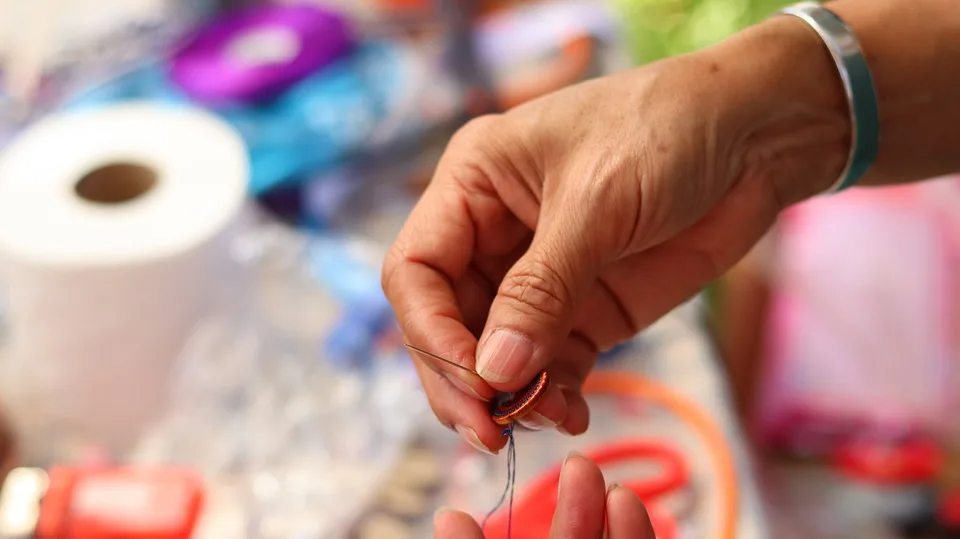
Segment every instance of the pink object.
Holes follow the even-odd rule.
[[[960,300],[953,275],[960,250],[960,182],[948,179],[903,187],[859,190],[813,200],[788,210],[783,217],[768,330],[767,369],[761,391],[758,424],[760,439],[772,447],[814,453],[830,451],[838,441],[858,431],[924,431],[944,429],[960,410],[956,396],[957,370],[955,308]]]

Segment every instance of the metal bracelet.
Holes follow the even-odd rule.
[[[817,32],[833,58],[841,78],[849,107],[851,118],[852,142],[848,161],[841,175],[829,191],[838,192],[856,184],[867,172],[874,162],[878,152],[880,132],[878,102],[873,79],[857,38],[847,24],[830,10],[817,2],[806,1],[783,8],[779,13],[799,18]]]

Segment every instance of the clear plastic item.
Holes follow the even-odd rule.
[[[266,226],[237,252],[259,271],[259,290],[252,310],[209,320],[197,329],[181,358],[168,414],[150,429],[132,458],[133,463],[189,465],[202,473],[209,484],[209,503],[201,518],[197,538],[278,539],[305,537],[322,539],[343,537],[373,497],[380,483],[428,411],[415,372],[398,339],[385,334],[372,349],[369,364],[345,365],[328,361],[320,345],[340,311],[339,302],[312,276],[306,256],[334,256],[341,244],[331,241],[328,250],[284,228]]]
[[[158,2],[131,2],[123,0],[63,3],[56,0],[38,0],[34,2],[7,2],[0,6],[0,31],[9,33],[5,41],[10,50],[0,50],[0,71],[7,75],[0,77],[0,146],[15,134],[17,130],[79,91],[132,69],[152,57],[163,54],[180,35],[201,19],[215,11],[216,2],[209,0],[165,0]]]

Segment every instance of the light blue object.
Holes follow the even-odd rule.
[[[67,101],[63,107],[67,109],[89,107],[98,107],[124,101],[144,98],[165,103],[189,103],[188,99],[167,81],[161,65],[155,63],[151,63],[92,88]]]
[[[250,142],[254,174],[251,183],[251,193],[259,195],[276,188],[298,184],[341,166],[350,156],[363,150],[376,126],[387,116],[388,106],[385,100],[395,89],[400,79],[389,74],[394,70],[395,46],[385,43],[374,43],[363,46],[349,59],[336,63],[293,86],[265,109],[267,130],[251,135]],[[268,152],[257,149],[265,146],[271,148]]]
[[[315,239],[308,249],[306,263],[313,278],[338,301],[346,305],[378,303],[390,307],[380,287],[380,268],[357,254],[358,247],[346,238],[335,236],[323,236]]]
[[[834,192],[841,191],[856,184],[867,172],[873,164],[878,153],[880,132],[878,101],[871,73],[856,36],[846,23],[830,10],[817,2],[801,2],[782,9],[782,14],[796,17],[808,24],[819,36],[829,50],[841,77],[851,115],[853,130],[853,140],[847,164],[839,179],[830,189]]]
[[[304,216],[311,226],[322,228],[330,226],[335,222],[337,217],[343,213],[345,205],[364,187],[364,182],[348,169],[342,169],[306,182],[302,185],[302,208]]]
[[[389,309],[385,310],[379,302],[359,303],[348,306],[340,320],[332,328],[324,342],[324,356],[335,366],[343,368],[358,367],[363,368],[369,366],[376,353],[376,345],[380,336],[394,321]]]
[[[307,265],[313,278],[340,303],[344,306],[344,313],[331,330],[324,342],[324,356],[334,364],[342,367],[366,365],[373,358],[377,341],[382,333],[395,323],[391,307],[380,287],[379,267],[358,252],[362,248],[347,238],[339,236],[320,236],[312,242],[307,253]]]

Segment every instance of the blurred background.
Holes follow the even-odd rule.
[[[449,137],[471,117],[508,108],[574,83],[713,44],[786,4],[777,0],[0,0],[0,475],[0,538],[103,539],[396,539],[429,537],[432,513],[445,504],[482,516],[495,507],[507,480],[507,457],[479,454],[437,423],[431,414],[379,283],[381,257],[422,192]],[[625,457],[603,460],[606,477],[630,485],[647,501],[660,539],[960,537],[960,422],[957,264],[960,245],[960,191],[953,177],[911,186],[848,193],[792,207],[746,259],[707,290],[601,360],[589,390],[592,429],[576,439],[549,432],[518,432],[513,538],[544,539],[542,517],[554,470],[571,449],[600,458],[626,446]],[[494,514],[486,535],[507,538],[503,510]]]

